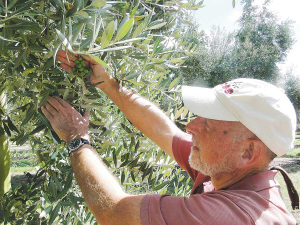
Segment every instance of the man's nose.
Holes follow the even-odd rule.
[[[202,129],[206,123],[206,118],[205,118],[198,116],[198,117],[193,120],[194,121],[189,122],[186,126],[186,131],[189,133],[194,133],[200,129]]]

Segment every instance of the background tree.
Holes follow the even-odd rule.
[[[89,55],[108,69],[110,74],[119,80],[120,85],[125,85],[158,104],[163,95],[173,99],[166,113],[170,115],[180,115],[181,104],[177,95],[179,79],[171,79],[170,69],[178,67],[183,61],[185,56],[193,54],[193,47],[176,49],[182,39],[176,26],[180,23],[192,24],[182,18],[185,11],[201,8],[202,2],[150,1],[106,2],[102,0],[72,0],[68,1],[52,0],[32,0],[27,1],[15,0],[11,1],[0,1],[0,74],[9,102],[9,108],[7,112],[12,123],[7,132],[11,132],[11,141],[19,145],[28,143],[36,154],[40,168],[35,176],[26,174],[31,182],[8,192],[0,200],[0,222],[6,223],[11,221],[22,224],[29,222],[43,224],[94,224],[95,220],[85,206],[78,187],[74,181],[65,144],[61,142],[40,110],[49,95],[59,95],[69,102],[80,111],[91,110],[91,125],[89,130],[93,144],[103,160],[120,181],[128,193],[142,193],[155,191],[161,194],[171,189],[178,196],[187,194],[190,190],[189,186],[183,185],[189,182],[171,159],[127,121],[119,110],[105,95],[90,84],[88,79],[90,71],[84,74],[79,69],[72,74],[62,71],[55,61],[56,52],[60,48],[79,54]]]
[[[298,121],[298,125],[300,121],[300,80],[299,76],[295,75],[292,68],[286,72],[285,76],[283,76],[282,81],[283,79],[282,86],[285,91],[285,92],[293,104],[296,110],[298,117],[297,116]],[[300,128],[299,126],[298,129]]]
[[[193,37],[198,35],[202,37],[203,42],[200,42],[196,50],[200,54],[188,58],[178,72],[183,78],[185,83],[195,83],[205,85],[211,87],[223,82],[240,77],[256,78],[268,81],[275,84],[279,75],[279,70],[276,64],[284,62],[286,55],[291,48],[294,42],[293,38],[292,21],[288,20],[280,22],[274,12],[269,11],[268,6],[271,2],[267,0],[263,3],[262,8],[255,6],[253,0],[243,0],[242,3],[244,4],[242,16],[239,20],[239,27],[237,31],[233,32],[227,32],[218,27],[214,27],[209,34],[201,33],[196,30],[190,30],[190,33],[185,34],[187,41],[193,41]]]

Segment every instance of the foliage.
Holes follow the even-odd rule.
[[[236,56],[238,68],[237,73],[244,77],[250,77],[257,78],[268,81],[275,81],[279,73],[276,63],[284,61],[285,58],[288,51],[291,47],[294,41],[292,37],[293,33],[291,29],[292,21],[288,20],[282,22],[278,22],[278,18],[275,13],[271,12],[268,10],[271,0],[265,0],[260,11],[258,7],[253,5],[253,0],[243,0],[244,6],[242,16],[239,21],[241,27],[237,33],[237,47]]]
[[[297,120],[298,118],[298,124],[300,121],[300,78],[294,74],[292,69],[288,71],[287,72],[283,78],[283,85],[282,85],[285,91],[285,92],[293,104],[298,115]]]
[[[183,77],[184,83],[191,84],[200,84],[212,87],[223,82],[233,79],[243,77],[261,79],[272,83],[276,83],[279,73],[277,63],[283,62],[294,41],[293,38],[292,21],[288,20],[280,22],[274,12],[269,11],[268,6],[271,1],[265,1],[261,9],[253,4],[252,0],[241,1],[244,5],[242,16],[239,20],[239,27],[237,31],[233,32],[227,32],[219,27],[215,27],[207,34],[193,30],[185,34],[187,42],[194,40],[194,36],[200,36],[202,41],[199,44],[196,50],[200,54],[189,57],[177,72]]]
[[[107,68],[112,75],[119,80],[120,85],[125,85],[155,102],[159,101],[164,94],[174,99],[166,112],[174,118],[184,118],[179,111],[181,103],[177,95],[179,78],[171,79],[171,68],[178,68],[186,56],[193,56],[193,46],[176,48],[182,42],[181,28],[177,28],[178,24],[192,25],[182,18],[186,10],[194,10],[202,7],[202,3],[174,1],[129,1],[125,2],[97,0],[72,0],[68,1],[54,0],[29,0],[25,2],[20,0],[4,1],[0,0],[0,81],[9,99],[9,107],[6,133],[11,135],[11,140],[20,146],[28,141],[36,155],[40,169],[37,175],[29,185],[12,190],[1,199],[2,215],[0,222],[6,223],[13,220],[18,224],[23,224],[30,220],[33,223],[49,224],[53,223],[68,224],[83,224],[87,221],[93,224],[94,219],[84,206],[78,186],[74,182],[69,161],[65,148],[65,143],[61,142],[40,110],[49,95],[59,95],[69,102],[81,112],[91,110],[90,134],[95,148],[109,168],[119,179],[126,191],[132,193],[141,193],[153,191],[165,193],[169,184],[175,185],[177,195],[186,195],[190,190],[185,185],[184,174],[176,167],[175,163],[126,120],[116,106],[102,93],[89,83],[88,77],[90,72],[83,77],[62,71],[55,61],[56,52],[60,48],[64,48],[71,52],[90,56]],[[42,196],[39,202],[36,196]]]

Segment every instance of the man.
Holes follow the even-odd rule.
[[[269,164],[276,155],[282,155],[292,148],[295,135],[296,118],[294,108],[286,96],[278,89],[272,85],[258,80],[248,79],[240,79],[220,85],[212,89],[193,87],[183,87],[183,99],[186,107],[198,117],[186,126],[187,134],[181,131],[152,103],[125,88],[120,93],[118,82],[107,73],[104,68],[89,57],[82,57],[87,61],[86,65],[94,71],[90,78],[92,83],[103,82],[96,86],[106,93],[132,123],[179,163],[181,167],[187,171],[195,183],[190,197],[176,197],[165,195],[129,195],[124,192],[118,183],[104,165],[94,149],[90,145],[87,131],[89,122],[89,113],[87,112],[82,116],[71,106],[63,100],[57,97],[49,97],[42,110],[56,132],[68,145],[73,169],[77,181],[82,191],[87,205],[97,220],[99,224],[132,224],[136,225],[185,224],[287,224],[296,224],[295,220],[287,210],[280,194],[280,188],[274,177],[278,171],[268,170]],[[70,72],[75,65],[76,56],[69,56],[70,62],[66,56],[66,52],[58,50],[57,59],[62,62],[61,67]]]

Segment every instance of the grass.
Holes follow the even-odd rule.
[[[295,158],[300,157],[300,147],[297,147],[293,149],[288,152],[284,157],[289,158]]]
[[[279,171],[275,178],[280,184],[281,188],[281,192],[283,197],[284,202],[287,208],[293,215],[299,224],[300,222],[300,210],[293,210],[291,206],[291,202],[289,197],[286,185],[284,180]],[[300,196],[300,170],[292,172],[288,171],[287,171],[290,177],[293,182],[298,193]]]
[[[30,172],[35,171],[35,168],[33,168],[37,165],[36,158],[35,154],[30,150],[26,150],[12,149],[11,152],[12,155],[11,160],[11,172],[14,173]]]

